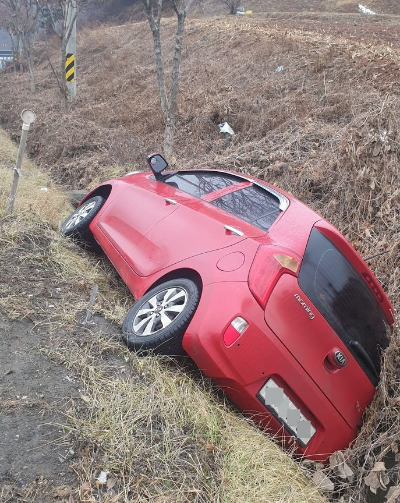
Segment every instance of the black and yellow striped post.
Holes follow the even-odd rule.
[[[76,51],[76,29],[77,7],[77,0],[66,0],[62,2],[65,6],[65,10],[64,14],[65,18],[65,24],[66,32],[71,34],[66,42],[66,46],[65,50],[66,54],[65,61],[65,98],[69,101],[73,101],[76,99],[77,89],[77,68]]]
[[[65,68],[65,77],[67,82],[73,83],[75,79],[75,55],[71,53],[67,53],[66,57]]]

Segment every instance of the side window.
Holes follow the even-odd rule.
[[[279,201],[277,197],[258,186],[253,185],[246,188],[229,193],[214,200],[212,204],[223,210],[224,210],[267,232],[280,214]]]
[[[197,172],[193,171],[189,173],[185,172],[180,172],[169,175],[163,180],[163,182],[187,193],[199,198],[207,194],[234,184],[239,184],[242,180],[232,175],[221,173]]]

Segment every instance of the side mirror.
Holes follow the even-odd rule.
[[[152,154],[148,156],[147,157],[147,161],[149,166],[154,174],[156,179],[159,178],[162,171],[168,167],[168,163],[167,162],[162,155],[158,154]]]

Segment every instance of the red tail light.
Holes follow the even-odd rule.
[[[232,344],[246,331],[248,327],[248,323],[244,318],[240,317],[236,317],[230,324],[225,331],[223,338],[224,342],[226,346],[230,346]]]
[[[369,274],[364,272],[362,275],[377,298],[380,303],[384,303],[384,297],[381,291],[381,289],[374,280]]]
[[[282,274],[289,273],[296,276],[299,267],[299,259],[295,257],[291,254],[289,255],[287,250],[278,249],[274,247],[266,246],[260,246],[258,250],[250,270],[248,283],[251,292],[262,308],[265,308],[269,297],[274,287]]]

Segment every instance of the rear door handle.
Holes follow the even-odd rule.
[[[178,204],[176,200],[169,198],[165,198],[166,203],[169,204],[175,205]]]
[[[225,230],[230,233],[239,236],[243,236],[244,234],[243,232],[238,229],[235,228],[235,227],[228,225],[224,225]]]

